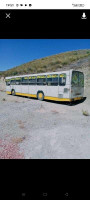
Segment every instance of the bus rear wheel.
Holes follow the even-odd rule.
[[[44,97],[44,96],[43,92],[38,92],[37,96],[38,100],[43,101]]]
[[[11,92],[12,95],[15,96],[15,91],[14,88]]]

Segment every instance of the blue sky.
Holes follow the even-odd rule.
[[[33,60],[60,53],[68,51],[76,50],[81,49],[90,49],[90,39],[0,39],[0,71],[6,70],[22,64]]]

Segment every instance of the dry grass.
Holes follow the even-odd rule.
[[[42,73],[40,72],[44,73],[42,72],[56,71],[57,69],[69,64],[71,64],[73,62],[86,57],[90,56],[90,50],[86,50],[88,49],[84,50],[71,51],[63,53],[62,53],[51,56],[46,57],[41,59],[34,60],[32,61],[21,65],[13,68],[1,73],[1,76],[5,77],[6,76],[13,76],[23,74],[21,75],[25,74]]]

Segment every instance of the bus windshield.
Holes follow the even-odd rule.
[[[77,86],[84,87],[84,74],[81,72],[77,71],[73,71],[72,73],[72,77],[71,84],[73,86]]]

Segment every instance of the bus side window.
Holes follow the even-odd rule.
[[[10,81],[6,81],[6,85],[9,86],[10,86]]]
[[[16,79],[16,85],[21,85],[21,79]]]
[[[54,77],[52,77],[52,86],[58,86],[58,75],[54,75]]]
[[[58,74],[53,74],[55,75],[47,75],[47,85],[50,86],[57,86],[58,84]]]
[[[13,85],[15,85],[16,84],[16,80],[11,80],[10,84]]]
[[[36,77],[35,76],[31,76],[30,78],[29,76],[29,85],[36,85]]]
[[[37,76],[37,85],[46,85],[46,76]]]
[[[59,77],[59,86],[65,86],[66,84],[66,74],[60,74]]]
[[[47,85],[50,86],[51,86],[52,81],[52,77],[48,78],[48,75],[47,77]]]
[[[79,72],[79,86],[85,87],[84,86],[84,74],[81,72]]]
[[[79,75],[78,71],[73,71],[72,74],[72,81],[71,82],[72,86],[78,86],[79,79]]]
[[[29,80],[28,77],[23,77],[22,80],[22,85],[28,85],[29,84]]]

